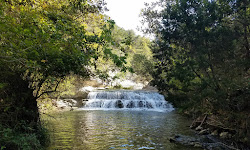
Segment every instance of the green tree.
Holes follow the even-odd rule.
[[[173,0],[169,1],[161,0],[159,4],[162,8],[162,11],[158,12],[154,10],[155,6],[150,6],[144,10],[143,14],[145,19],[143,20],[150,26],[146,31],[156,34],[152,51],[157,64],[152,74],[153,78],[152,84],[157,86],[160,90],[166,93],[169,99],[177,106],[191,110],[198,110],[204,112],[212,112],[224,116],[222,120],[226,119],[225,114],[242,112],[242,118],[246,117],[246,111],[249,107],[248,99],[249,99],[249,53],[249,32],[250,22],[249,17],[250,7],[250,2],[244,0],[228,1],[220,0],[216,1],[202,0]],[[231,123],[231,127],[238,128],[235,123]],[[224,114],[220,112],[229,112]],[[246,131],[248,127],[244,127]],[[231,121],[227,120],[228,123]]]
[[[165,83],[170,86],[167,90],[171,89],[172,78],[181,82],[183,87],[187,87],[187,83],[191,83],[194,80],[200,80],[199,85],[202,90],[208,88],[215,92],[224,91],[227,85],[224,85],[223,79],[227,80],[229,74],[225,74],[225,71],[233,66],[237,68],[236,70],[242,72],[244,67],[239,65],[243,59],[246,64],[250,62],[240,55],[247,55],[248,43],[245,33],[240,36],[235,32],[234,27],[230,23],[231,21],[236,24],[237,17],[236,13],[240,11],[235,8],[238,2],[212,1],[180,0],[176,1],[163,1],[164,7],[163,11],[155,18],[150,18],[154,12],[149,10],[143,13],[153,21],[149,22],[152,23],[158,28],[151,28],[152,32],[156,33],[155,47],[153,51],[159,62],[156,68],[158,71],[162,72]],[[245,39],[244,44],[241,44],[240,37]],[[245,48],[239,49],[239,45],[245,46]],[[245,18],[240,20],[247,21],[245,13]],[[161,76],[159,72],[155,75]],[[161,22],[154,23],[161,19]],[[249,25],[249,21],[245,24]],[[180,75],[185,73],[185,76]]]
[[[42,138],[38,132],[40,128],[39,114],[36,100],[40,97],[49,93],[55,92],[59,84],[66,76],[72,73],[87,77],[90,73],[88,68],[95,64],[95,60],[99,57],[109,57],[118,66],[124,69],[125,58],[117,56],[111,52],[111,32],[115,22],[104,17],[101,13],[102,9],[105,7],[102,1],[82,0],[64,0],[54,1],[42,0],[38,1],[34,0],[8,0],[10,1],[0,0],[0,67],[1,71],[0,80],[0,120],[2,128],[9,128],[14,132],[21,133],[25,132],[33,134],[42,142]],[[0,143],[9,149],[24,148],[11,138],[5,138],[1,138]],[[95,28],[89,25],[91,21],[90,16],[98,18],[93,21],[101,28],[95,29],[92,33],[91,29]],[[36,145],[32,145],[32,143],[28,143],[30,149],[37,149]],[[3,137],[7,134],[1,131],[0,136]]]
[[[113,31],[112,29],[112,34],[111,39],[112,37],[112,44],[109,46],[112,48],[111,52],[122,58],[124,58],[126,69],[129,70],[137,75],[138,75],[139,80],[146,81],[147,81],[151,80],[151,76],[149,72],[151,71],[153,65],[152,58],[152,54],[150,46],[151,44],[150,40],[144,37],[138,36],[135,34],[133,30],[125,30],[115,25]],[[105,82],[113,81],[115,79],[120,78],[118,77],[123,78],[130,73],[128,72],[119,72],[117,66],[109,59],[111,58],[105,58],[99,57],[97,61],[96,69],[95,74]],[[113,78],[109,75],[111,72],[116,74]]]

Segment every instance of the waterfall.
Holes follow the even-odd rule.
[[[147,110],[166,111],[170,111],[174,110],[173,106],[167,102],[164,98],[164,96],[156,92],[144,91],[132,91],[118,90],[116,91],[93,91],[88,94],[88,100],[85,105],[83,109],[124,109],[143,110]]]

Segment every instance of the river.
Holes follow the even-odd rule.
[[[50,114],[54,117],[43,116],[43,120],[49,130],[51,139],[51,143],[47,150],[106,150],[110,149],[119,150],[135,150],[145,149],[168,150],[185,150],[188,148],[169,142],[169,138],[176,134],[189,135],[193,136],[195,134],[188,127],[192,121],[177,114],[174,110],[173,106],[164,99],[163,95],[156,92],[144,91],[130,91],[118,90],[116,91],[95,91],[89,93],[88,100],[84,106],[84,107],[76,111],[72,111]]]
[[[117,150],[120,149],[124,150],[139,149],[174,150],[187,150],[187,147],[170,143],[168,139],[175,134],[191,135],[195,134],[187,127],[192,123],[188,119],[181,116],[174,112],[139,111],[119,110],[81,110],[77,111],[72,111],[50,114],[56,118],[48,117],[43,118],[50,133],[51,143],[47,150],[104,150],[113,149]]]

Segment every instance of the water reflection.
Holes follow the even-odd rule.
[[[168,142],[168,138],[174,134],[178,133],[188,135],[193,134],[187,127],[191,122],[173,112],[169,113],[142,111],[116,111],[82,111],[66,112],[54,115],[57,119],[47,118],[49,117],[43,117],[48,123],[48,127],[51,133],[51,137],[52,143],[48,149],[51,150],[59,149],[60,150],[64,149],[75,150],[96,150],[117,149],[139,149],[176,150],[187,149],[183,147]]]

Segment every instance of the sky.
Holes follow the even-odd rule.
[[[110,10],[104,14],[106,14],[112,18],[116,23],[116,25],[125,29],[126,30],[130,30],[130,29],[134,30],[136,34],[141,35],[143,35],[142,32],[137,31],[137,27],[141,25],[139,15],[141,11],[145,6],[144,5],[145,2],[148,3],[154,2],[158,0],[105,0],[107,3],[107,8]]]

